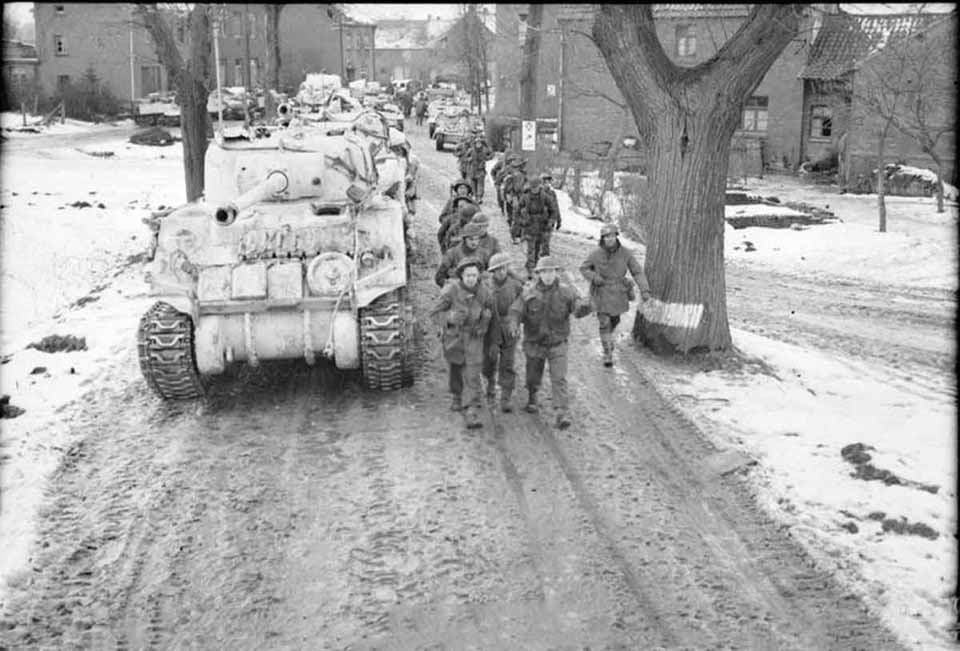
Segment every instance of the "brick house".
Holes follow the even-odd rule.
[[[39,81],[38,72],[39,59],[34,45],[15,40],[4,40],[2,66],[3,70],[4,98],[5,107],[19,109],[20,101],[32,100],[36,92]]]
[[[157,57],[152,40],[146,31],[134,25],[131,5],[108,3],[34,3],[34,12],[39,85],[43,94],[52,95],[67,85],[80,83],[92,69],[103,88],[109,89],[118,99],[129,101],[152,92],[169,88],[166,74]],[[182,42],[183,32],[175,29],[175,36]]]
[[[426,84],[433,80],[441,72],[437,70],[430,51],[431,43],[438,38],[452,25],[454,21],[428,18],[423,20],[391,19],[378,21],[375,44],[377,66],[375,78],[378,82],[385,86],[395,79],[414,79]]]
[[[562,150],[578,152],[596,150],[598,144],[609,143],[621,135],[633,141],[637,135],[636,128],[622,97],[597,48],[587,36],[592,31],[593,9],[588,5],[558,5],[562,78],[558,112],[560,120],[560,141]],[[799,34],[774,63],[745,105],[741,127],[733,137],[730,171],[757,173],[764,167],[795,168],[801,160],[801,127],[803,88],[798,76],[805,66],[811,34],[817,29],[815,18],[826,11],[835,11],[835,5],[811,5]],[[662,4],[653,7],[658,37],[666,54],[677,65],[694,66],[708,60],[732,36],[749,13],[750,5]]]
[[[922,52],[907,48],[928,48],[926,58],[929,65],[923,72],[928,94],[935,97],[934,107],[940,115],[930,116],[941,125],[955,121],[957,68],[955,57],[942,55],[954,51],[957,34],[956,11],[947,15],[913,14],[885,15],[853,15],[841,11],[827,16],[813,44],[808,62],[801,74],[804,89],[803,110],[803,131],[801,155],[804,160],[816,161],[844,151],[845,156],[844,181],[849,182],[861,174],[869,175],[876,166],[877,138],[875,134],[880,118],[870,112],[864,103],[867,87],[881,78],[889,79],[892,87],[920,82],[918,71],[911,66],[902,73],[897,71],[896,60],[903,55],[909,60],[918,60]],[[889,163],[898,160],[920,167],[931,167],[932,159],[923,153],[915,140],[895,130],[887,137],[885,158]],[[940,142],[938,149],[944,163],[944,177],[951,180],[956,174],[954,159],[955,134]]]
[[[119,3],[34,3],[39,81],[42,93],[52,96],[63,84],[80,82],[91,68],[102,85],[120,99],[127,101],[170,88],[165,69],[159,62],[151,36],[133,22],[132,5]],[[289,92],[295,92],[307,72],[344,72],[347,78],[366,76],[372,79],[375,68],[374,47],[375,24],[354,19],[333,5],[309,5],[287,4],[280,13],[281,86]],[[244,20],[248,20],[252,86],[262,84],[266,60],[266,25],[265,6],[261,4],[227,5],[221,31],[219,64],[222,83],[226,86],[243,86],[243,63],[245,56]],[[171,11],[170,20],[176,42],[184,47],[188,29],[183,16]],[[340,26],[343,30],[343,58],[340,49]]]

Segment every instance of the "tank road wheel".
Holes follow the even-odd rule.
[[[148,384],[163,399],[191,399],[203,396],[203,387],[195,361],[193,323],[190,316],[178,311],[166,302],[158,301],[141,318],[138,333],[138,353],[141,370]]]
[[[386,391],[412,385],[414,380],[414,323],[412,307],[407,303],[404,289],[388,292],[360,310],[360,332],[361,366],[365,384],[368,388]]]

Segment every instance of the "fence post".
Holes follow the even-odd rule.
[[[60,112],[61,124],[65,124],[65,100],[61,102],[60,108]]]
[[[23,100],[21,100],[21,110],[23,127],[27,127],[26,111],[25,107],[27,103]]]

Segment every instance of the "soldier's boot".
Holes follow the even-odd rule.
[[[565,410],[558,412],[556,419],[556,426],[560,429],[565,429],[571,426],[571,420],[569,416]]]
[[[604,367],[611,367],[613,364],[613,345],[612,336],[607,333],[601,333],[602,355],[602,359]]]
[[[452,394],[452,400],[450,410],[457,412],[462,411],[461,394]]]
[[[466,427],[469,429],[476,429],[482,427],[482,423],[478,411],[475,407],[471,406],[466,409],[465,416]]]
[[[531,413],[536,413],[540,410],[537,404],[537,389],[528,387],[528,399],[527,403],[524,408],[526,412]]]
[[[501,411],[504,413],[511,413],[513,410],[513,406],[510,395],[505,393],[501,395],[500,404]]]

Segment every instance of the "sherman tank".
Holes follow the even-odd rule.
[[[340,369],[359,369],[368,388],[390,391],[413,383],[413,315],[406,296],[407,274],[403,195],[393,198],[384,193],[375,158],[388,144],[351,124],[260,130],[257,137],[212,142],[205,159],[205,200],[181,206],[158,221],[155,254],[147,277],[157,301],[142,317],[137,335],[140,367],[150,387],[164,399],[191,399],[204,394],[205,378],[224,373],[230,364],[244,363],[256,366],[265,360],[302,359],[313,365],[319,357],[330,360]]]

